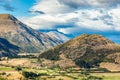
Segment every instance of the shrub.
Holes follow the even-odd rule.
[[[20,71],[23,69],[19,66],[15,68],[15,70]]]
[[[38,77],[39,75],[33,72],[31,72],[23,71],[22,74],[25,78],[32,79],[34,79]]]
[[[86,79],[89,80],[104,80],[100,77],[92,76],[90,76]]]
[[[4,72],[2,72],[1,75],[6,75],[6,73]]]

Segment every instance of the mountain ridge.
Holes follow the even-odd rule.
[[[62,33],[61,33],[57,31],[52,31],[45,33],[52,38],[56,39],[57,40],[58,40],[63,43],[69,41],[67,40],[71,40],[69,38]]]
[[[29,27],[23,23],[18,20],[18,19],[13,16],[9,14],[0,14],[0,37],[6,39],[12,44],[16,45],[22,49],[21,53],[22,52],[31,53],[40,53],[59,44],[60,44],[62,43],[58,42],[47,35],[37,31],[38,30],[35,30]]]

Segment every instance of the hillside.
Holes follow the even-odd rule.
[[[16,45],[22,49],[21,53],[22,52],[33,53],[39,53],[44,51],[55,46],[59,44],[61,44],[61,42],[58,42],[47,35],[39,32],[29,27],[18,20],[13,16],[9,14],[0,14],[0,37],[5,39],[9,41],[11,43],[15,45]]]
[[[88,68],[92,67],[99,66],[100,63],[106,61],[111,62],[109,61],[113,61],[114,63],[114,59],[110,57],[107,57],[112,54],[119,53],[120,51],[120,45],[118,45],[104,37],[100,35],[94,34],[88,35],[90,34],[84,34],[82,35],[77,37],[63,44],[56,47],[45,52],[40,55],[41,58],[44,58],[52,60],[56,60],[58,61],[62,59],[60,56],[63,55],[68,59],[70,59],[75,62],[75,64],[81,67],[85,67]]]
[[[8,42],[6,39],[0,38],[0,57],[6,56],[10,57],[18,55],[17,54],[20,50],[20,48]]]
[[[62,42],[63,43],[68,41],[70,39],[62,33],[61,33],[57,31],[49,31],[51,32],[47,32],[46,34],[57,41]]]

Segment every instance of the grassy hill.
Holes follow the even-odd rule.
[[[95,34],[84,34],[82,35],[77,37],[63,44],[56,47],[45,52],[40,55],[41,58],[44,58],[52,60],[59,60],[61,59],[60,55],[62,54],[63,55],[68,59],[70,59],[75,62],[75,64],[81,67],[84,67],[89,68],[99,66],[100,63],[106,61],[110,62],[111,61],[116,62],[111,57],[107,57],[112,54],[119,53],[120,51],[120,45],[116,44],[113,42],[109,40],[103,36]]]

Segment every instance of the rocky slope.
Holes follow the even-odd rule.
[[[61,43],[59,42],[58,42],[47,35],[39,32],[29,27],[18,20],[13,16],[9,14],[0,14],[0,37],[6,39],[11,43],[15,45],[16,45],[22,49],[22,52],[33,53],[37,53],[42,52],[46,50],[59,44]]]
[[[8,42],[6,39],[0,38],[0,57],[6,56],[10,57],[18,55],[17,54],[20,50],[20,48]]]
[[[55,40],[62,43],[66,42],[70,39],[68,37],[61,33],[57,31],[49,31],[51,32],[47,32],[46,34]]]
[[[102,62],[106,62],[113,61],[114,63],[115,58],[111,58],[114,56],[111,57],[110,55],[117,53],[120,53],[120,45],[116,44],[111,41],[100,35],[94,34],[92,35],[84,34],[82,35],[77,37],[63,44],[58,46],[53,49],[49,50],[45,52],[40,55],[41,58],[44,58],[52,60],[56,60],[58,61],[62,59],[60,55],[64,55],[67,59],[70,59],[75,62],[75,64],[81,67],[85,67],[88,68],[98,66],[100,66],[98,65]]]

